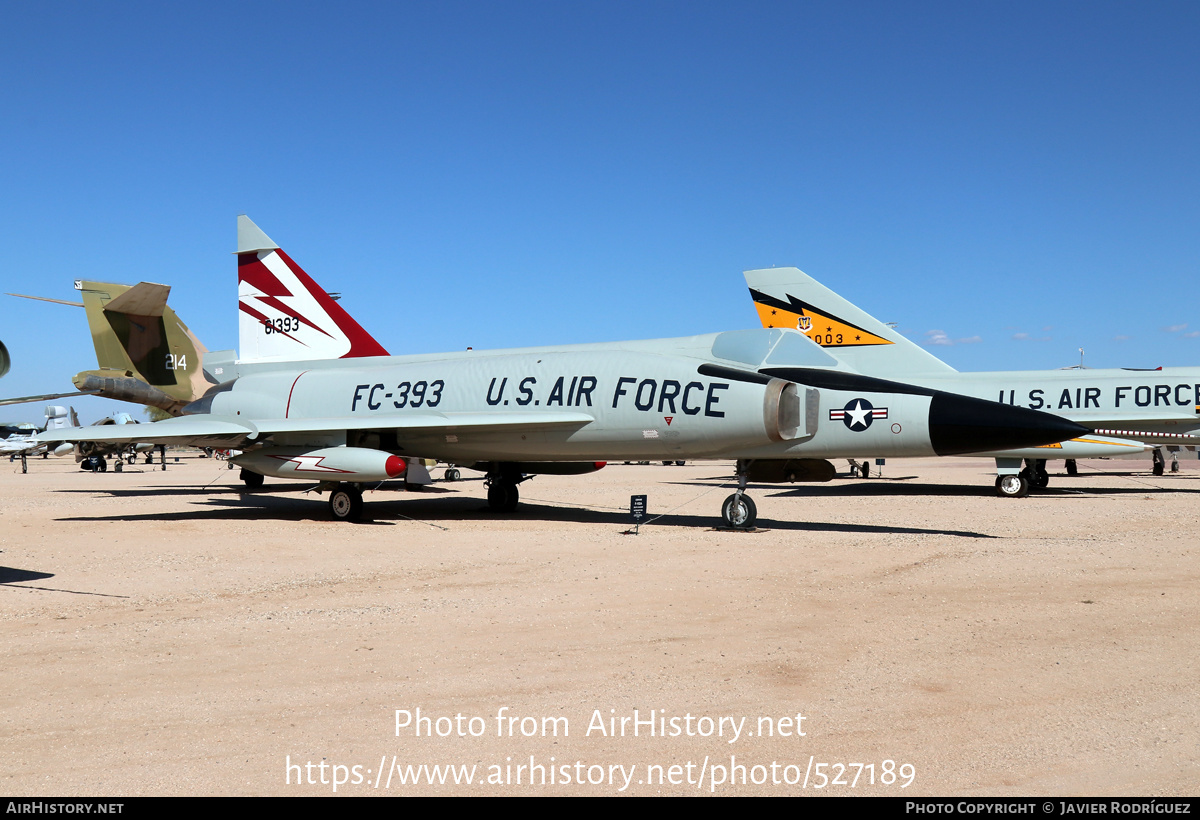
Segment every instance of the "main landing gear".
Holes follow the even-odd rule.
[[[511,473],[502,472],[500,473],[490,473],[485,480],[487,487],[488,506],[492,511],[510,513],[516,509],[519,501],[519,494],[518,485],[525,477]]]
[[[996,458],[997,468],[1000,472],[995,481],[997,495],[1009,498],[1022,498],[1027,497],[1031,489],[1043,489],[1049,485],[1049,477],[1044,459],[1026,459],[1024,468],[1017,472],[1017,467],[1021,464],[1021,459],[1004,459]]]
[[[745,464],[741,460],[737,464],[738,491],[726,498],[721,507],[721,515],[726,528],[748,530],[754,528],[757,514],[756,505],[750,497],[745,494],[746,482]]]
[[[1021,475],[1026,478],[1031,488],[1039,490],[1044,489],[1049,485],[1049,476],[1046,467],[1046,460],[1042,459],[1026,459],[1026,468],[1022,471]]]
[[[1029,481],[1023,475],[1010,474],[997,476],[996,483],[997,494],[1002,497],[1019,498],[1023,498],[1027,496],[1029,492]]]
[[[361,491],[355,484],[341,483],[334,485],[330,492],[329,503],[331,513],[334,519],[340,521],[358,521],[361,517],[363,506],[363,499]]]
[[[240,478],[248,489],[253,490],[259,489],[264,485],[265,479],[263,475],[243,468],[240,472]]]
[[[97,472],[107,472],[107,459],[103,456],[89,456],[82,459],[79,464],[81,470]]]

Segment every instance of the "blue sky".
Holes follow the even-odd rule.
[[[246,212],[393,353],[683,336],[756,325],[741,270],[793,264],[922,343],[960,370],[1029,369],[1074,365],[1083,346],[1089,366],[1200,365],[1200,318],[1192,315],[1200,262],[1200,5],[1193,3],[647,3],[211,3],[7,4],[0,6],[0,290],[74,299],[73,278],[171,284],[173,306],[211,349],[236,346],[235,216]],[[73,373],[96,366],[81,311],[0,296],[0,335],[15,359],[0,395],[68,390]],[[75,402],[87,421],[125,406],[91,398]],[[34,420],[42,408],[31,404],[0,415]]]

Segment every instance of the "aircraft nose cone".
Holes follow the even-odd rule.
[[[1090,432],[1087,428],[1066,419],[1048,413],[955,394],[939,392],[932,396],[929,413],[929,436],[934,452],[943,456],[1036,446],[1068,440]]]

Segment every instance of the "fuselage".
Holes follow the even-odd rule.
[[[236,380],[204,401],[203,410],[224,418],[285,420],[271,441],[282,445],[366,446],[446,461],[749,458],[934,455],[940,452],[930,423],[933,400],[928,394],[811,388],[757,374],[759,364],[827,365],[833,360],[795,332],[765,329],[671,339],[574,346],[240,365]],[[718,375],[700,372],[717,364]],[[1040,443],[1051,440],[1043,430]]]

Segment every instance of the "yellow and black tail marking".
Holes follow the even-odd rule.
[[[794,328],[805,334],[813,341],[825,347],[850,347],[894,344],[892,342],[869,332],[858,326],[819,310],[789,294],[787,303],[754,289],[750,289],[751,295],[763,326],[769,328]]]

